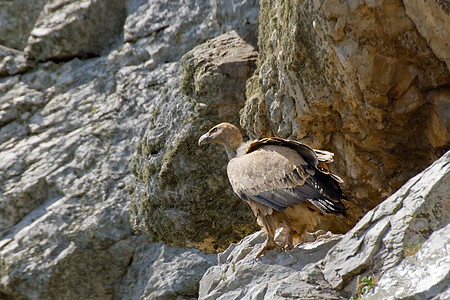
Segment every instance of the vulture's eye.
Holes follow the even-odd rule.
[[[212,134],[216,132],[217,132],[218,128],[217,127],[213,127],[215,128],[211,129],[210,133]]]

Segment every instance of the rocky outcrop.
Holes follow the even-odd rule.
[[[448,218],[450,211],[450,150],[426,170],[410,180],[400,189],[368,214],[351,230],[343,236],[328,234],[322,235],[314,242],[297,245],[293,250],[281,253],[271,251],[260,259],[256,259],[256,255],[263,246],[265,238],[260,232],[246,238],[237,245],[233,244],[224,252],[218,255],[218,265],[209,269],[200,282],[200,299],[283,299],[287,298],[300,299],[347,299],[352,295],[356,296],[356,284],[361,285],[362,277],[369,278],[374,286],[368,286],[364,293],[364,299],[446,299],[448,295],[450,268],[450,250],[446,245],[450,242],[448,233],[450,229]]]
[[[358,274],[366,276],[372,274],[381,277],[373,295],[383,299],[382,295],[398,295],[398,298],[421,297],[421,294],[431,298],[448,287],[449,266],[441,262],[448,261],[450,253],[449,249],[435,250],[438,245],[445,245],[447,241],[436,239],[449,230],[449,225],[448,215],[450,211],[450,152],[448,152],[423,172],[408,181],[404,186],[373,210],[366,214],[362,220],[350,231],[344,237],[327,255],[324,262],[324,274],[327,281],[335,288],[344,288]],[[403,273],[403,282],[408,282],[409,289],[403,290],[393,283],[400,280],[395,277],[398,272]],[[427,282],[425,286],[412,287],[418,273],[427,278]],[[415,268],[417,273],[404,273],[405,269]],[[435,274],[430,277],[426,276],[431,272]],[[426,287],[427,291],[419,290]]]
[[[361,216],[367,209],[372,208],[450,148],[449,97],[450,72],[446,62],[448,19],[448,10],[442,1],[406,1],[406,12],[402,1],[293,1],[263,0],[261,4],[259,35],[260,51],[258,70],[248,84],[246,105],[241,116],[241,123],[253,137],[277,136],[299,140],[315,147],[331,150],[336,153],[335,171],[344,177],[346,193],[356,202],[351,207],[352,215]],[[434,45],[428,44],[432,39]]]
[[[256,255],[263,247],[266,237],[261,231],[245,238],[238,244],[233,244],[225,251],[218,255],[218,265],[210,268],[201,280],[200,285],[199,299],[287,299],[344,299],[325,280],[318,264],[330,249],[342,238],[338,235],[327,234],[317,241],[299,246],[290,251],[279,254],[273,251],[268,253],[260,259],[256,259]]]

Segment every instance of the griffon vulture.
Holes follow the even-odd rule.
[[[288,231],[286,248],[291,248],[300,241],[307,230],[311,230],[320,222],[322,217],[327,214],[339,214],[346,215],[346,208],[341,200],[346,199],[339,185],[341,181],[339,177],[319,166],[319,162],[332,162],[333,154],[327,151],[315,150],[305,145],[295,141],[278,138],[266,138],[253,142],[246,148],[242,143],[242,135],[237,127],[228,123],[220,123],[199,138],[199,145],[210,143],[218,143],[224,146],[229,158],[227,169],[229,180],[234,191],[238,196],[249,204],[259,223],[268,234],[267,242],[263,249],[258,253],[258,258],[268,250],[283,248],[274,241],[275,231],[281,227]]]

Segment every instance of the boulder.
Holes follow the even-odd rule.
[[[216,124],[225,121],[237,123],[239,110],[243,107],[245,99],[245,81],[254,71],[257,54],[253,48],[232,31],[198,46],[183,56],[180,73],[175,73],[169,88],[158,96],[153,107],[153,116],[138,146],[132,169],[137,178],[130,210],[134,230],[146,232],[153,241],[162,240],[171,245],[197,248],[207,252],[213,252],[225,249],[230,242],[237,241],[257,228],[256,223],[249,207],[234,194],[228,182],[226,171],[227,154],[219,147],[198,147],[198,138],[211,127]]]
[[[207,255],[196,249],[185,249],[168,246],[162,242],[158,243],[150,243],[145,235],[142,234],[132,257],[120,283],[115,288],[114,299],[135,299],[150,300],[157,299],[161,300],[170,299],[196,299],[198,296],[199,282],[206,270],[217,262],[216,256],[211,254]]]
[[[31,32],[24,50],[26,55],[31,58],[38,61],[57,60],[68,60],[74,57],[78,57],[82,58],[99,56],[109,50],[114,46],[119,44],[121,40],[120,34],[123,29],[123,25],[126,15],[126,8],[124,0],[100,0],[96,1],[86,0],[58,0],[56,1],[47,1],[40,14]]]

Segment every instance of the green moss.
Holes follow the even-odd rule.
[[[183,70],[183,74],[181,82],[181,89],[182,93],[188,96],[194,94],[194,79],[195,69],[196,71],[195,65],[192,60],[193,60],[193,55],[189,53],[185,55],[184,55],[182,59]]]

